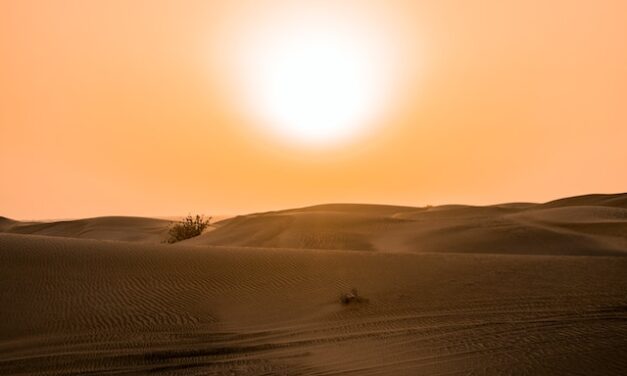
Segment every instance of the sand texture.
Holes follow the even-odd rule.
[[[133,217],[102,217],[74,220],[39,222],[21,222],[2,217],[0,217],[0,232],[61,237],[107,240],[116,241],[138,242],[159,243],[167,239],[167,232],[172,221],[160,219]]]
[[[335,204],[236,217],[217,223],[215,230],[185,242],[198,245],[230,245],[264,247],[319,249],[366,250],[385,252],[438,252],[567,255],[627,255],[627,194],[611,195],[592,195],[569,198],[542,204],[508,204],[480,207],[457,205],[421,208],[369,205]]]
[[[23,223],[0,217],[0,336],[0,375],[96,374],[235,375],[627,375],[627,221],[627,195],[596,195],[566,199],[544,204],[510,204],[485,207],[451,206],[420,208],[362,205],[331,205],[243,216],[216,223],[212,230],[195,239],[172,245],[160,244],[167,231],[168,221],[137,218],[111,217],[48,223]],[[362,301],[341,305],[340,295],[356,288]]]

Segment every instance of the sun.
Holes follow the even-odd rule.
[[[239,41],[240,48],[236,63],[236,74],[241,95],[252,118],[266,132],[283,140],[300,145],[322,146],[339,144],[366,134],[378,115],[383,109],[393,82],[393,69],[389,63],[393,58],[382,28],[361,22],[353,16],[340,12],[334,13],[325,8],[323,13],[308,9],[304,11],[293,11],[270,17],[265,22],[257,25]]]
[[[253,96],[258,103],[257,111],[274,132],[293,140],[316,144],[342,141],[359,131],[366,123],[377,106],[378,94],[381,89],[379,81],[381,73],[377,71],[374,54],[347,34],[313,28],[309,29],[300,26],[293,30],[284,30],[277,39],[269,42],[265,50],[260,51],[256,60],[259,65],[251,80],[254,91]]]

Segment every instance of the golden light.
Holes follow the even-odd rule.
[[[400,58],[391,33],[392,25],[345,11],[338,7],[331,9],[328,3],[325,7],[292,8],[258,16],[250,22],[248,32],[243,32],[237,40],[233,63],[238,90],[239,106],[242,99],[253,122],[259,124],[262,129],[287,141],[309,146],[328,146],[351,140],[368,132],[389,101],[398,71],[396,64]]]

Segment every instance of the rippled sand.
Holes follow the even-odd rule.
[[[217,224],[211,232],[177,245],[159,244],[167,231],[168,221],[117,217],[48,223],[0,222],[0,274],[0,375],[50,374],[319,375],[347,374],[362,375],[489,375],[506,374],[623,375],[627,373],[627,277],[625,195],[578,198],[540,205],[514,204],[479,208],[454,206],[424,209],[377,206],[332,205],[238,217]],[[365,301],[343,306],[339,297],[355,287]]]
[[[624,374],[627,367],[627,257],[469,255],[465,254],[404,254],[152,245],[0,234],[0,307],[0,374],[162,373],[167,374],[295,374],[413,375],[418,374]],[[355,287],[369,302],[346,306],[339,304],[339,295]]]

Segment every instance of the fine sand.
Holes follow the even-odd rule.
[[[329,205],[236,217],[219,223],[200,237],[173,245],[163,244],[170,222],[144,218],[110,217],[58,222],[29,223],[0,219],[0,375],[50,374],[335,375],[481,375],[485,374],[566,375],[627,375],[627,256],[627,194],[582,196],[540,204],[509,204],[484,207],[452,206],[418,208],[366,205]],[[356,288],[363,300],[346,305],[340,304],[340,295]]]
[[[229,245],[282,248],[362,250],[385,252],[434,252],[569,255],[627,255],[627,194],[610,195],[588,195],[553,201],[545,204],[505,204],[481,207],[458,205],[418,208],[376,205],[354,205],[346,204],[324,205],[298,209],[241,216],[216,223],[215,230],[185,242],[197,245]]]

